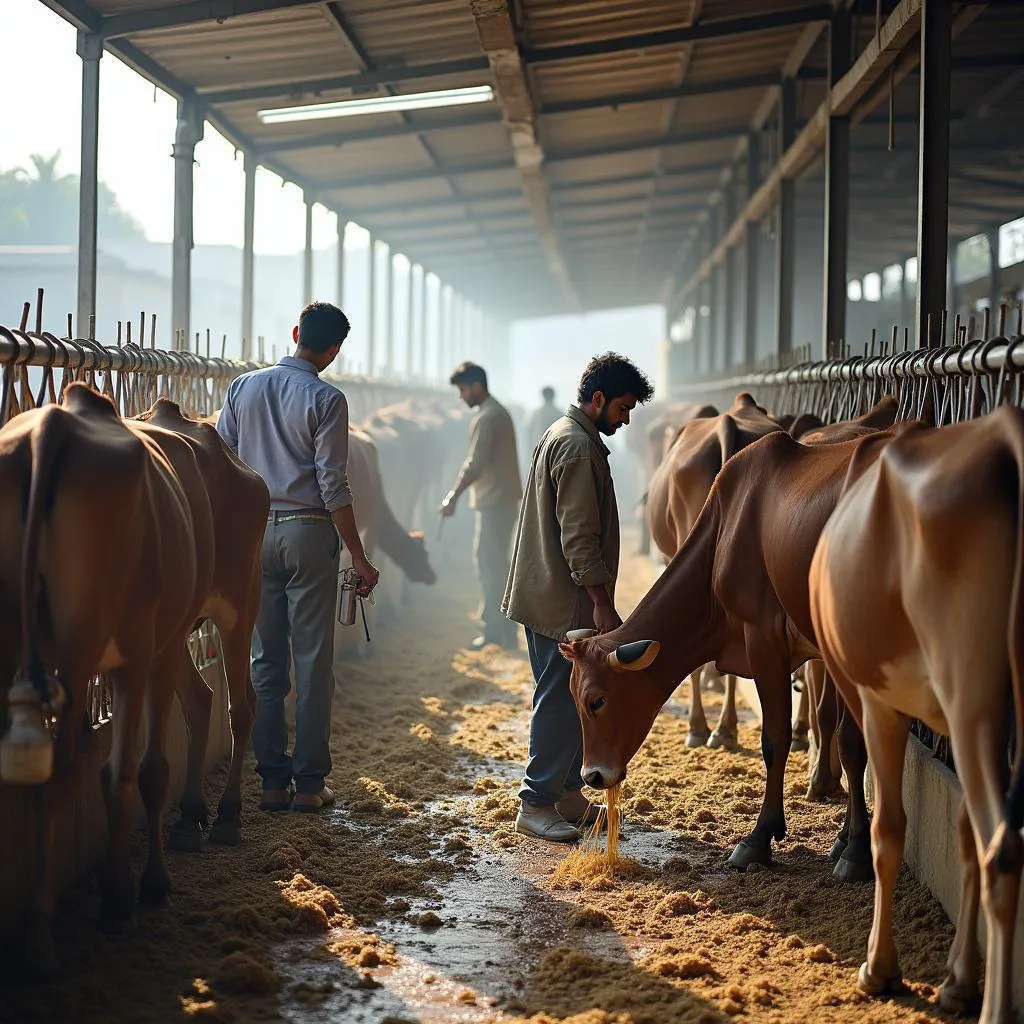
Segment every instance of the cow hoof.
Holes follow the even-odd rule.
[[[240,822],[217,818],[214,823],[209,834],[209,841],[215,844],[233,846],[241,845],[242,839]]]
[[[738,739],[735,730],[726,730],[716,729],[712,733],[708,740],[706,745],[710,748],[715,749],[725,749],[729,751],[735,751],[738,747]]]
[[[167,878],[148,879],[143,876],[139,888],[139,904],[147,906],[163,906],[168,903],[171,889],[170,882]]]
[[[184,826],[174,828],[168,835],[166,844],[168,849],[179,852],[193,853],[201,851],[203,835],[200,827],[196,826],[190,829]]]
[[[845,795],[840,779],[831,777],[824,781],[816,779],[811,781],[806,796],[806,800],[814,802],[823,802],[827,800]]]
[[[893,976],[888,977],[873,975],[870,971],[866,961],[861,966],[858,973],[857,986],[859,990],[870,996],[878,996],[898,993],[903,990],[902,976],[898,970]]]
[[[694,749],[706,746],[710,738],[710,732],[706,730],[704,732],[691,730],[686,739],[686,747]]]
[[[795,733],[792,738],[790,750],[792,753],[805,752],[810,749],[810,743],[807,734],[803,734]]]
[[[866,862],[852,859],[841,854],[837,859],[833,871],[833,876],[838,880],[845,883],[864,884],[874,882],[874,873],[872,864],[870,860]]]
[[[942,1009],[949,1013],[961,1016],[976,1016],[980,1010],[982,998],[978,985],[961,984],[947,977],[939,989],[939,1004]]]
[[[745,840],[741,840],[728,859],[727,865],[744,873],[751,864],[758,864],[769,867],[772,863],[772,857],[770,848],[765,848],[752,845]]]
[[[56,946],[49,923],[39,921],[30,925],[19,945],[18,956],[22,970],[26,976],[34,980],[43,981],[52,979],[59,974]]]
[[[829,860],[834,863],[840,860],[848,844],[848,840],[844,835],[840,834],[835,841],[829,853]]]

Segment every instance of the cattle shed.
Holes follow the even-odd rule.
[[[189,332],[192,152],[208,121],[244,153],[247,182],[241,335],[252,342],[254,171],[259,164],[301,187],[307,203],[306,296],[311,288],[312,204],[321,203],[419,266],[419,289],[429,271],[452,287],[452,303],[432,311],[456,355],[502,356],[507,323],[518,318],[650,303],[666,306],[674,382],[808,346],[816,353],[897,319],[920,326],[958,298],[947,268],[956,243],[979,234],[993,240],[1000,224],[1022,214],[1021,144],[1017,136],[1024,57],[1024,10],[1013,0],[974,4],[915,0],[614,2],[299,0],[42,0],[78,28],[84,90],[79,323],[93,310],[95,287],[95,181],[99,74],[107,50],[177,98],[173,315],[175,331]],[[304,106],[488,86],[493,98],[467,106],[266,123],[266,113]],[[884,303],[848,303],[849,283],[889,267]],[[370,370],[390,371],[394,356],[387,339]],[[369,289],[392,290],[391,274],[378,272]],[[983,292],[1001,288],[998,259]]]
[[[369,352],[365,378],[337,380],[381,455],[379,477],[398,513],[399,536],[432,539],[440,478],[455,473],[466,424],[434,387],[463,358],[508,372],[513,321],[652,304],[665,309],[661,398],[726,406],[744,389],[773,414],[811,413],[827,424],[864,414],[887,393],[898,401],[897,420],[929,417],[939,427],[979,416],[1006,402],[1024,404],[1024,269],[1024,238],[1011,245],[1012,222],[1024,216],[1024,0],[333,0],[39,0],[77,28],[83,87],[77,314],[64,339],[37,329],[0,327],[0,362],[4,370],[0,424],[26,408],[57,402],[67,382],[82,379],[104,391],[127,418],[163,395],[197,416],[216,412],[229,380],[265,361],[253,325],[256,168],[263,167],[303,190],[306,225],[301,300],[313,299],[313,205],[320,204],[338,217],[337,294],[346,276],[345,225],[355,223],[368,232]],[[96,314],[99,90],[106,52],[176,98],[172,312],[175,349],[190,348],[194,149],[210,125],[238,149],[245,166],[244,235],[240,277],[242,361],[145,348],[145,318],[133,344],[99,344],[89,324]],[[907,865],[955,920],[961,891],[955,818],[961,792],[950,750],[918,723],[906,760]],[[395,708],[379,772],[438,749],[447,728],[433,686],[452,676],[446,602],[437,600],[395,614],[418,616],[434,660],[423,684],[418,652],[402,649],[386,670]],[[55,869],[63,886],[95,865],[105,843],[94,770],[106,756],[111,710],[98,676],[90,683],[91,725],[102,741],[89,755]],[[232,749],[216,637],[192,634],[193,654],[216,695],[209,765]],[[437,796],[402,776],[420,803],[346,779],[371,814],[412,817]],[[2,898],[5,941],[25,907],[34,866],[28,846],[13,860]],[[34,808],[23,791],[0,802],[8,833],[28,835]],[[176,719],[169,742],[172,786],[180,791],[189,738]],[[474,793],[497,809],[486,827],[516,839],[499,803],[504,779]],[[364,710],[382,703],[364,671],[355,719],[368,732],[382,723]],[[383,590],[392,613],[409,597],[409,580],[394,571]],[[409,259],[408,296],[398,302],[394,258]],[[674,918],[698,913],[697,894],[663,911]],[[281,850],[283,871],[300,867],[306,850]],[[435,365],[426,365],[428,323],[439,340]],[[1024,971],[1013,978],[1015,1005],[1024,1012]],[[454,687],[449,702],[464,707],[475,691]],[[431,275],[441,284],[437,303],[426,300]],[[386,849],[403,871],[412,854]],[[385,914],[383,896],[359,923]],[[355,829],[345,856],[364,853]],[[457,858],[461,832],[443,848]],[[752,724],[759,697],[747,689]],[[672,967],[695,971],[701,958]]]

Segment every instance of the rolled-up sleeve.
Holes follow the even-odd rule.
[[[228,391],[216,425],[217,432],[226,445],[238,454],[238,439],[237,422],[233,406],[234,386],[232,385]]]
[[[347,400],[340,391],[335,391],[323,400],[319,422],[314,436],[315,468],[318,485],[325,508],[331,512],[353,504],[353,496],[348,482],[347,469],[349,442],[349,418]]]
[[[562,551],[570,569],[573,582],[580,586],[599,586],[611,584],[614,578],[602,556],[600,513],[595,475],[592,460],[587,457],[561,462],[552,469],[551,478],[555,488],[555,510],[560,529]]]
[[[462,483],[469,484],[479,479],[492,456],[494,444],[494,422],[491,416],[479,415],[473,420],[470,430],[470,442],[467,457],[461,469],[459,478]]]

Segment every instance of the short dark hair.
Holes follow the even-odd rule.
[[[542,389],[541,394],[543,398],[547,401],[552,401],[555,396],[555,392],[553,388],[549,386],[547,386]]]
[[[479,382],[486,390],[488,384],[486,371],[479,365],[469,361],[465,361],[457,366],[449,379],[449,383],[454,386],[470,386]]]
[[[299,336],[299,346],[313,352],[324,353],[346,339],[350,331],[350,322],[341,309],[334,305],[323,301],[313,301],[304,307],[300,313],[298,326]]]
[[[582,374],[578,392],[578,400],[581,405],[589,403],[597,391],[602,391],[607,401],[628,394],[634,395],[639,403],[644,404],[653,397],[654,391],[648,377],[629,360],[613,352],[608,352],[602,355],[593,357]]]

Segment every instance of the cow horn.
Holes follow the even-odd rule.
[[[583,629],[577,629],[568,631],[566,635],[566,640],[571,642],[577,640],[587,639],[597,635],[597,629],[585,628]]]
[[[660,651],[660,643],[655,640],[642,640],[620,645],[607,656],[608,666],[617,671],[642,671],[648,668],[657,657]]]

